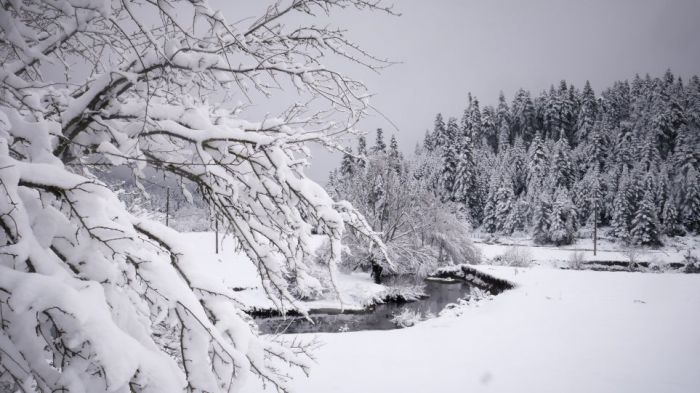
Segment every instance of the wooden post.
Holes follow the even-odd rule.
[[[166,196],[166,226],[169,226],[169,217],[170,199],[170,189],[171,188],[167,187]]]
[[[219,250],[219,236],[218,221],[218,217],[216,217],[215,220],[215,253],[218,254]]]

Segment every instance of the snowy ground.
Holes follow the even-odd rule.
[[[299,393],[476,392],[700,392],[700,275],[575,271],[552,268],[556,260],[565,261],[575,249],[589,248],[581,242],[570,248],[528,247],[538,267],[531,268],[479,266],[482,271],[514,282],[517,287],[475,307],[461,309],[461,315],[445,316],[422,322],[410,329],[305,335],[308,339],[317,335],[325,344],[317,353],[318,365],[312,369],[310,379],[298,374],[293,384]],[[232,253],[231,239],[225,239],[220,254],[214,254],[214,239],[211,233],[187,234],[190,245],[200,251],[203,269],[220,277],[228,286],[247,289],[237,293],[247,305],[264,308],[270,305],[259,287],[259,280],[254,266],[245,256]],[[341,286],[347,303],[357,307],[384,287],[374,285],[367,274],[342,275]],[[654,252],[664,261],[676,262],[688,245],[697,252],[697,239],[685,239],[677,252],[669,247]],[[625,260],[626,256],[612,243],[599,246],[598,260]],[[486,258],[502,255],[509,245],[476,243]],[[252,378],[242,392],[249,393],[268,392]],[[331,296],[316,302],[313,308],[338,306],[337,300]],[[584,251],[588,259],[592,259],[592,251]]]
[[[318,364],[311,372],[311,378],[300,376],[293,382],[298,392],[306,393],[469,392],[698,392],[700,386],[700,275],[572,271],[538,267],[526,269],[480,266],[483,271],[516,283],[517,287],[475,307],[464,309],[460,316],[439,317],[403,330],[324,334],[318,335],[325,344],[318,353]],[[265,391],[252,379],[243,392],[254,393]]]
[[[234,244],[231,237],[220,239],[219,254],[215,253],[215,235],[211,232],[184,233],[188,244],[200,258],[202,273],[218,278],[226,287],[238,289],[235,293],[238,300],[249,309],[275,309],[274,305],[267,297],[262,288],[261,281],[255,266],[245,254],[238,252],[234,252]],[[344,310],[356,310],[365,308],[366,304],[379,296],[386,290],[385,286],[374,284],[368,273],[356,272],[351,274],[340,273],[337,284],[342,297]],[[329,291],[320,299],[304,303],[309,309],[340,309],[341,304],[333,291]]]
[[[577,239],[575,244],[560,247],[550,246],[540,246],[533,244],[531,239],[523,237],[501,238],[494,242],[486,240],[486,236],[476,236],[473,240],[480,250],[485,261],[504,254],[508,249],[514,246],[526,249],[531,258],[536,264],[546,266],[565,266],[574,253],[581,253],[586,261],[629,261],[628,248],[620,243],[616,243],[604,238],[598,240],[597,253],[593,256],[593,243],[591,239]],[[655,264],[682,262],[689,251],[695,257],[700,258],[700,238],[688,236],[686,237],[667,238],[663,247],[656,249],[639,247],[635,248],[639,262],[643,261]]]

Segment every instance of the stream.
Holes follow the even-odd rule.
[[[376,305],[368,311],[360,313],[328,314],[311,314],[314,324],[302,317],[289,316],[285,318],[279,317],[257,317],[256,321],[262,334],[341,332],[367,330],[383,330],[396,329],[397,327],[391,320],[394,315],[406,309],[419,313],[423,318],[437,315],[447,304],[456,302],[470,292],[470,284],[465,281],[454,281],[450,282],[429,280],[423,280],[424,290],[427,297],[416,301],[399,303],[391,302]]]

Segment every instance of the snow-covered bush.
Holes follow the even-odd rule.
[[[198,265],[196,252],[172,228],[132,213],[109,185],[109,172],[121,171],[144,196],[146,176],[157,172],[167,184],[182,184],[183,199],[192,204],[191,189],[196,189],[206,206],[259,269],[264,289],[279,308],[303,310],[294,294],[316,285],[306,269],[314,232],[329,239],[332,253],[326,265],[332,273],[341,257],[341,240],[346,225],[367,237],[381,255],[384,246],[360,214],[347,202],[337,202],[304,174],[310,142],[337,149],[337,137],[351,132],[368,107],[366,86],[320,64],[330,55],[376,68],[386,65],[349,42],[341,29],[310,24],[287,28],[284,21],[294,14],[313,15],[347,7],[390,11],[379,3],[356,0],[299,0],[275,3],[254,19],[235,14],[232,24],[206,1],[24,0],[3,3],[0,12],[2,70],[0,102],[0,383],[17,383],[20,391],[65,392],[202,392],[237,391],[251,373],[281,391],[287,390],[287,367],[309,368],[308,347],[258,337],[252,320],[239,309],[240,296]],[[242,98],[272,95],[288,86],[301,93],[281,112],[256,119],[243,105],[231,105]],[[314,102],[313,110],[297,102]]]
[[[503,254],[495,258],[494,261],[506,266],[521,267],[527,267],[531,265],[533,259],[527,247],[515,246],[509,246]]]
[[[420,312],[411,310],[407,308],[403,308],[397,313],[393,314],[391,320],[397,327],[404,328],[410,327],[421,321],[421,316]]]
[[[570,254],[569,259],[569,266],[571,269],[580,270],[582,266],[582,265],[585,261],[585,254],[581,251],[575,251]]]

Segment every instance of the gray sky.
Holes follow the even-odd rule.
[[[460,116],[470,91],[484,104],[494,104],[501,89],[509,100],[520,86],[536,93],[563,79],[581,87],[587,78],[597,93],[615,80],[632,78],[636,73],[659,76],[668,68],[685,78],[700,73],[700,0],[479,0],[395,0],[394,4],[401,17],[347,11],[334,16],[331,22],[348,29],[352,38],[374,54],[403,62],[377,75],[360,70],[354,73],[378,96],[371,102],[398,126],[398,131],[378,115],[363,122],[372,140],[374,128],[383,127],[387,134],[397,133],[402,149],[408,153],[432,124],[435,113],[440,112],[447,116]],[[310,175],[318,181],[325,182],[329,169],[334,168],[340,157],[315,149]]]

